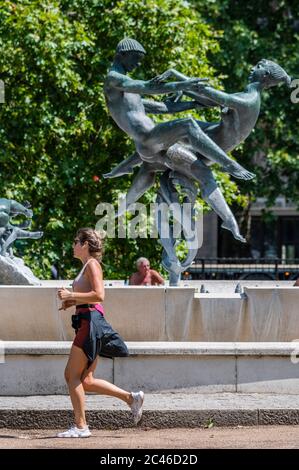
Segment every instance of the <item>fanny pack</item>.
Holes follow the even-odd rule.
[[[79,329],[81,325],[81,321],[82,319],[86,319],[90,320],[90,312],[86,313],[75,314],[71,316],[72,328],[75,328],[73,329],[77,330]]]

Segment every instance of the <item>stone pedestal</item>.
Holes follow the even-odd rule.
[[[24,261],[20,258],[0,255],[0,284],[5,285],[41,285],[41,283],[27,266],[25,266]]]

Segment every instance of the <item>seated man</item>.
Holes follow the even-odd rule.
[[[142,257],[137,260],[136,265],[138,271],[133,274],[130,278],[129,283],[131,285],[164,285],[164,280],[156,270],[150,269],[150,263],[148,259]]]

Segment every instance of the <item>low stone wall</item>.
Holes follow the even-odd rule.
[[[200,343],[188,342],[184,343],[156,342],[128,342],[130,358],[100,359],[95,376],[104,378],[127,390],[162,391],[178,389],[194,389],[201,393],[230,392],[257,393],[276,393],[299,394],[299,365],[294,358],[294,343]],[[4,342],[4,361],[0,366],[1,381],[0,386],[0,396],[13,395],[18,396],[63,394],[67,393],[63,374],[71,344],[67,342]]]
[[[298,314],[299,288],[291,287],[270,287],[267,282],[265,287],[244,286],[244,294],[233,293],[231,287],[225,292],[202,294],[197,292],[195,287],[153,287],[107,286],[104,304],[107,319],[126,341],[275,341],[292,341],[299,338],[299,319]],[[73,339],[74,333],[70,324],[70,317],[74,312],[74,308],[59,312],[60,303],[57,297],[58,287],[53,284],[46,286],[0,286],[0,340],[11,341],[69,341]]]

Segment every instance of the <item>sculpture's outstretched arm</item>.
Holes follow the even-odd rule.
[[[185,95],[193,99],[194,99],[202,105],[202,107],[219,107],[219,103],[211,99],[201,95],[200,93],[196,92],[188,91],[184,91],[184,95]]]
[[[133,173],[133,168],[142,164],[143,162],[138,153],[134,152],[133,154],[121,162],[108,173],[104,174],[103,175],[104,178],[112,178],[121,176],[125,174],[129,174]]]
[[[14,227],[13,229],[11,229],[9,234],[7,238],[4,240],[3,241],[1,250],[1,254],[4,256],[5,256],[9,248],[12,244],[17,238],[17,231]]]
[[[221,106],[230,108],[234,109],[240,106],[244,106],[245,102],[245,98],[242,98],[239,93],[233,94],[229,94],[219,90],[207,86],[200,89],[199,98],[202,96],[206,97]]]
[[[200,92],[193,91],[189,91],[185,90],[184,93],[185,95],[194,99],[203,107],[210,107],[219,106],[219,103],[217,101],[207,98],[206,96],[202,96]],[[156,77],[152,80],[157,80],[155,81],[164,83],[163,82],[171,77],[173,77],[179,81],[185,81],[190,79],[191,78],[179,72],[175,69],[171,68],[166,71],[160,75]],[[203,78],[202,82],[209,80],[204,78]]]
[[[160,75],[159,75],[153,79],[157,81],[158,82],[163,82],[167,80],[171,77],[175,77],[178,81],[184,81],[189,80],[190,77],[189,77],[185,75],[173,68],[170,68]],[[203,79],[201,80],[205,81],[208,79]]]
[[[164,94],[173,93],[177,91],[184,90],[196,90],[196,87],[201,85],[203,82],[203,80],[199,78],[195,78],[189,79],[183,82],[175,82],[163,83],[158,81],[156,77],[150,81],[135,80],[125,75],[119,73],[115,71],[111,71],[107,78],[107,84],[109,87],[113,87],[119,90],[130,93],[142,94]]]
[[[146,113],[151,114],[172,114],[184,111],[201,107],[207,107],[203,104],[199,103],[195,101],[191,101],[177,102],[168,100],[163,102],[160,102],[148,100],[142,100]]]

